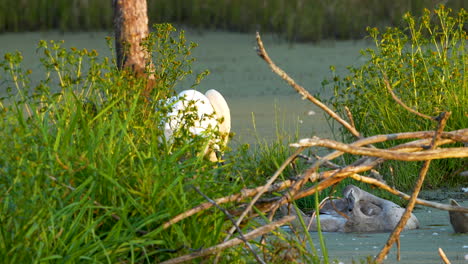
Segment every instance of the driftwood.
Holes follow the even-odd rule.
[[[293,220],[289,218],[283,218],[279,221],[268,224],[238,238],[230,239],[233,233],[247,216],[255,216],[256,212],[251,211],[255,207],[257,211],[270,214],[268,219],[272,220],[278,208],[287,203],[313,194],[334,186],[344,179],[349,178],[372,185],[409,201],[407,208],[400,221],[389,237],[387,242],[374,260],[380,264],[393,244],[397,244],[397,254],[399,258],[399,235],[414,207],[417,204],[443,210],[468,213],[468,208],[443,204],[427,201],[417,198],[432,159],[458,158],[468,158],[468,147],[450,147],[445,145],[450,144],[468,142],[468,129],[444,132],[445,123],[451,113],[442,113],[437,117],[432,117],[419,113],[405,105],[394,93],[385,73],[382,73],[385,85],[396,102],[409,111],[423,118],[428,118],[437,122],[437,129],[433,131],[423,131],[399,133],[384,135],[377,135],[365,138],[355,128],[351,112],[347,109],[348,122],[310,94],[305,88],[299,85],[272,61],[264,47],[259,34],[257,34],[258,55],[266,62],[273,72],[277,74],[297,91],[303,98],[310,101],[319,107],[353,134],[357,140],[349,144],[315,137],[301,140],[291,145],[297,149],[280,167],[265,185],[250,189],[244,189],[239,193],[211,200],[178,215],[163,224],[162,228],[167,228],[190,216],[204,211],[214,206],[218,207],[222,204],[235,202],[236,208],[225,214],[239,216],[227,234],[224,242],[201,251],[169,260],[163,263],[179,263],[210,254],[217,254],[228,247],[243,243],[260,233],[264,234],[285,223]],[[386,160],[424,161],[418,180],[411,195],[406,194],[389,186],[385,183],[376,179],[358,174],[370,170]],[[301,154],[304,149],[317,146],[324,147],[335,150],[311,163],[307,157],[310,166],[293,180],[276,182],[278,176],[299,157],[305,157]],[[361,157],[351,164],[341,167],[331,162],[345,153],[349,153]],[[388,149],[379,149],[371,145],[379,142],[400,140],[410,138],[414,141],[396,145]],[[282,197],[265,198],[264,194],[269,194],[274,192],[283,192]],[[307,182],[315,183],[310,188],[304,188]]]

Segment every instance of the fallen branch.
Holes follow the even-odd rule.
[[[358,155],[378,157],[385,159],[392,160],[413,161],[417,161],[452,158],[463,158],[468,157],[468,148],[460,147],[456,148],[433,149],[424,151],[408,153],[394,150],[387,150],[364,147],[359,147],[327,139],[321,139],[317,137],[306,139],[302,139],[297,143],[289,144],[293,147],[309,147],[318,146],[330,148],[351,154]]]
[[[218,204],[222,204],[232,202],[241,202],[248,198],[252,197],[256,195],[265,188],[265,186],[261,186],[256,188],[250,189],[244,189],[239,193],[220,198],[213,200]],[[203,203],[176,216],[171,219],[163,224],[163,230],[178,222],[197,213],[201,212],[210,208],[214,206],[212,203],[208,202],[207,203]],[[292,180],[287,180],[282,182],[274,184],[269,187],[266,192],[280,191],[286,189],[292,185]]]
[[[258,49],[257,50],[257,54],[269,65],[273,72],[280,76],[284,80],[296,90],[302,97],[307,99],[319,107],[329,115],[349,130],[352,134],[358,138],[362,135],[351,125],[339,116],[333,111],[320,101],[313,96],[303,87],[297,84],[288,74],[278,67],[276,65],[271,59],[268,54],[264,48],[263,43],[258,32],[256,34],[257,45]]]
[[[357,181],[360,181],[377,187],[388,192],[406,200],[409,200],[411,196],[393,188],[384,183],[372,178],[364,176],[357,174],[353,174],[349,176]],[[468,213],[468,207],[463,207],[453,206],[448,204],[444,204],[433,202],[418,198],[416,201],[417,204],[441,210],[450,211],[456,211],[461,212]]]
[[[200,250],[200,251],[168,260],[160,263],[163,264],[173,264],[180,263],[192,260],[200,257],[209,255],[243,243],[242,239],[236,238],[229,240],[212,247]],[[263,226],[256,229],[244,235],[245,239],[250,240],[267,233],[277,228],[278,227],[283,225],[294,220],[296,216],[285,216],[279,220]]]
[[[406,200],[410,200],[410,195],[409,195],[391,187],[386,184],[386,183],[374,178],[365,176],[358,174],[352,174],[348,176],[357,181],[363,182],[372,185],[388,192]],[[433,202],[418,198],[416,201],[417,204],[441,210],[450,211],[456,211],[461,212],[468,213],[468,208],[464,207],[457,206],[453,206],[448,204],[444,204]],[[332,162],[327,162],[327,166],[334,169],[340,169],[340,166]],[[317,159],[321,157],[316,156]]]
[[[222,204],[232,202],[242,202],[246,199],[264,193],[269,193],[277,191],[281,191],[292,186],[293,181],[288,180],[277,183],[266,186],[266,185],[251,189],[244,189],[239,193],[216,199],[214,200],[218,204]],[[366,157],[356,162],[359,166],[353,165],[349,168],[342,168],[328,171],[324,171],[319,174],[319,179],[325,179],[330,178],[333,174],[340,178],[346,178],[371,169],[385,160],[372,157],[373,158]],[[411,132],[383,135],[378,135],[359,140],[351,144],[355,146],[366,145],[390,140],[416,138],[423,138],[435,135],[433,131],[422,131],[420,132]],[[163,224],[163,228],[165,229],[182,220],[195,214],[213,207],[213,204],[207,202],[199,205],[176,216]],[[442,133],[442,137],[447,139],[441,140],[437,143],[438,146],[455,142],[461,142],[468,139],[468,129],[464,129],[455,131]],[[390,149],[397,149],[402,152],[409,152],[424,149],[424,147],[429,141],[429,139],[423,139],[401,144]],[[442,205],[435,205],[435,203],[428,202],[419,204],[443,210],[458,211],[455,207]],[[330,160],[340,156],[344,152],[336,151],[322,158],[324,159],[323,165],[329,165]],[[302,198],[310,195],[314,193],[313,187],[297,193],[294,199]],[[294,159],[295,153],[289,159],[284,162],[282,168],[286,167],[289,161]],[[407,199],[408,195],[402,196],[392,191],[389,191],[403,198]],[[279,170],[275,175],[279,175],[282,170]],[[311,172],[306,171],[303,175]],[[271,178],[276,180],[276,177]],[[377,185],[378,183],[371,183]]]
[[[449,259],[447,257],[445,253],[442,249],[443,248],[438,248],[438,251],[439,255],[445,264],[449,264],[451,263]]]
[[[185,218],[215,206],[229,202],[242,203],[229,212],[225,212],[234,223],[230,229],[223,243],[194,253],[169,260],[162,263],[178,263],[191,260],[198,257],[220,252],[226,248],[237,245],[255,237],[266,233],[280,225],[293,220],[294,218],[285,218],[254,230],[247,234],[240,238],[229,239],[235,230],[239,230],[239,225],[249,213],[251,216],[253,207],[264,213],[269,212],[269,220],[273,219],[276,211],[281,205],[313,194],[333,186],[348,177],[373,185],[405,199],[409,200],[408,206],[401,220],[390,236],[385,246],[376,259],[377,262],[381,261],[381,257],[386,255],[390,247],[396,242],[399,248],[399,234],[415,204],[419,204],[443,210],[468,212],[468,208],[440,204],[419,199],[417,197],[431,160],[449,158],[468,158],[468,147],[460,147],[438,148],[440,146],[457,142],[468,142],[468,128],[449,132],[443,132],[444,123],[448,115],[443,118],[428,117],[439,122],[438,131],[425,131],[380,135],[365,138],[355,129],[352,113],[347,111],[349,122],[346,121],[299,85],[272,61],[265,50],[259,34],[257,33],[258,54],[269,66],[272,70],[296,90],[303,98],[312,102],[350,131],[358,140],[350,144],[346,144],[328,139],[313,138],[305,139],[290,145],[298,148],[280,167],[265,185],[252,189],[244,189],[239,193],[209,201],[176,216],[164,224],[162,228],[167,228]],[[368,171],[388,159],[407,161],[426,161],[420,172],[418,181],[411,196],[390,187],[384,183],[369,177],[359,175],[359,173]],[[336,150],[322,158],[318,157],[306,170],[299,175],[295,181],[290,180],[274,183],[285,168],[294,162],[304,149],[315,146],[325,147]],[[341,167],[331,162],[345,153],[364,156],[349,165]],[[415,140],[386,149],[377,149],[371,144],[400,139],[406,140],[411,139]],[[279,197],[262,198],[263,194],[283,191],[283,195]],[[393,97],[398,103],[398,97],[393,93],[389,82],[384,75],[386,85]],[[303,188],[308,181],[316,184],[308,188]],[[231,219],[230,215],[241,215],[236,221]],[[332,168],[330,170],[318,171],[322,167]],[[247,203],[243,202],[248,198],[253,198]],[[404,107],[404,103],[399,103]]]
[[[392,88],[387,76],[385,72],[382,72],[385,85],[387,89],[387,90],[391,95],[394,100],[400,105],[408,111],[416,115],[426,119],[435,120],[435,118],[434,117],[423,114],[411,108],[405,104],[402,100],[397,97]]]
[[[232,216],[228,211],[221,207],[214,201],[199,190],[199,188],[195,187],[194,188],[195,190],[207,200],[217,208],[223,212],[234,225],[236,229],[239,234],[240,239],[244,242],[250,251],[251,251],[258,263],[265,263],[258,255],[255,251],[250,243],[248,242],[239,226],[234,223],[236,222]]]
[[[416,203],[417,197],[422,187],[423,183],[431,162],[431,160],[426,160],[422,166],[418,179],[416,182],[414,189],[405,211],[397,225],[392,232],[383,248],[375,258],[376,263],[381,263],[387,255],[389,251],[395,242],[399,243],[400,232],[404,229],[409,218],[411,217],[412,211]],[[443,112],[437,120],[439,120],[436,132],[430,146],[430,150],[432,150],[436,147],[436,143],[439,139],[442,132],[445,127],[447,120],[451,114],[450,112]]]

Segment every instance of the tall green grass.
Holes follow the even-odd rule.
[[[362,56],[367,61],[360,67],[349,67],[349,76],[334,76],[331,80],[324,82],[326,89],[334,89],[335,93],[329,102],[342,114],[346,116],[344,106],[348,106],[353,114],[357,129],[367,136],[400,132],[431,130],[435,129],[435,123],[421,118],[405,110],[392,99],[383,82],[383,73],[387,74],[393,90],[402,101],[412,108],[427,115],[436,116],[442,111],[452,111],[445,130],[449,131],[468,127],[467,109],[468,101],[468,83],[466,39],[467,35],[465,27],[468,21],[468,14],[464,9],[455,14],[448,8],[441,6],[433,12],[426,10],[420,18],[407,13],[404,17],[405,26],[399,28],[393,27],[381,32],[376,28],[369,28],[370,38],[374,40],[376,48],[362,51]],[[426,187],[456,186],[466,181],[455,173],[466,164],[466,161],[461,159],[446,159],[433,162],[426,181]],[[380,169],[387,176],[386,180],[391,184],[403,189],[410,189],[417,177],[420,163],[392,161],[384,164]],[[348,141],[353,137],[347,131],[342,131]],[[379,147],[388,147],[396,143],[379,144]]]
[[[255,30],[278,33],[290,40],[313,41],[324,39],[340,39],[361,38],[366,35],[365,26],[399,26],[402,15],[408,11],[418,14],[425,8],[433,9],[437,3],[431,0],[408,1],[404,0],[389,1],[371,0],[340,0],[326,1],[312,0],[308,1],[300,0],[239,0],[235,1],[203,0],[161,0],[159,1],[148,1],[148,15],[151,23],[164,23],[169,22],[201,29],[219,29],[243,32],[251,32]],[[7,0],[0,0],[0,32],[43,30],[57,29],[65,31],[112,29],[113,14],[111,5],[111,1],[89,1],[85,0],[73,1],[64,0],[50,1],[43,0],[39,1],[28,0],[19,2]],[[463,0],[452,0],[447,2],[448,7],[458,10],[462,8],[468,8],[468,3]]]
[[[109,263],[155,263],[212,246],[223,241],[229,221],[221,211],[214,208],[188,218],[166,229],[162,229],[162,224],[179,214],[206,201],[194,188],[213,199],[239,192],[243,188],[253,185],[252,177],[239,178],[256,160],[241,160],[237,163],[215,164],[204,158],[200,151],[208,142],[208,138],[190,137],[172,143],[162,140],[164,122],[169,109],[165,100],[174,93],[173,85],[191,73],[190,66],[194,59],[189,55],[196,44],[186,42],[183,32],[176,33],[171,25],[158,25],[145,44],[152,52],[159,84],[153,91],[149,102],[140,94],[146,86],[145,81],[117,70],[115,58],[101,57],[96,51],[74,48],[64,49],[61,42],[41,41],[38,46],[38,55],[44,75],[42,79],[30,80],[31,72],[22,62],[21,52],[7,54],[0,62],[0,88],[6,90],[6,95],[0,102],[0,211],[0,255],[3,263],[76,262]],[[295,252],[295,258],[311,263],[320,263],[319,257],[279,230],[275,235],[279,241],[265,245],[265,257],[272,263],[284,263],[289,255],[283,252]],[[249,263],[255,258],[241,246],[226,250],[221,256],[221,263]],[[242,228],[246,232],[258,223],[248,221]],[[276,243],[282,243],[284,251],[277,251]],[[206,72],[194,78],[197,85]],[[237,157],[245,154],[241,151],[227,156]],[[198,261],[211,262],[214,257],[210,256]]]
[[[64,262],[157,262],[176,254],[187,253],[218,241],[225,217],[217,210],[207,217],[193,217],[167,230],[158,227],[172,216],[205,201],[190,187],[195,185],[211,198],[236,188],[229,184],[216,172],[223,167],[215,167],[196,153],[197,145],[205,144],[202,139],[170,147],[160,140],[164,111],[155,111],[159,101],[165,99],[161,88],[153,94],[154,103],[145,103],[140,94],[145,82],[117,71],[112,58],[102,58],[94,51],[62,48],[60,43],[42,41],[38,46],[45,75],[43,80],[33,80],[38,85],[30,88],[29,71],[23,68],[20,53],[7,54],[1,63],[2,89],[9,89],[9,95],[1,101],[0,122],[2,143],[0,147],[0,185],[2,190],[0,215],[0,254],[4,263],[25,263],[55,261]],[[182,78],[187,73],[171,67],[162,78],[165,90],[171,90],[172,77]],[[158,52],[161,60],[171,64],[178,61],[187,66],[184,58],[173,51],[170,55]],[[172,49],[184,50],[183,44],[171,36]],[[166,40],[159,39],[159,46]]]

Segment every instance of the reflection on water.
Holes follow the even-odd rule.
[[[276,137],[277,127],[293,137],[298,129],[300,137],[315,135],[325,137],[331,137],[330,130],[320,110],[308,102],[303,101],[287,84],[270,71],[269,67],[255,54],[255,34],[243,34],[219,32],[208,32],[200,33],[187,32],[186,38],[199,44],[194,53],[198,61],[192,67],[196,74],[208,68],[211,73],[197,88],[203,92],[209,89],[216,89],[224,95],[231,109],[232,121],[232,130],[237,134],[233,142],[255,142],[256,137],[269,141]],[[369,43],[348,41],[342,42],[323,42],[319,44],[297,44],[291,45],[272,36],[263,37],[265,46],[271,58],[300,84],[313,93],[319,90],[323,79],[330,76],[329,65],[335,65],[339,72],[343,72],[346,66],[359,63],[359,50],[368,47]],[[36,56],[36,46],[39,39],[65,40],[66,47],[96,49],[101,55],[113,56],[106,45],[105,37],[113,34],[104,32],[84,33],[64,33],[48,32],[46,33],[22,33],[0,35],[1,50],[0,55],[17,50],[22,51],[25,59],[24,65],[33,70],[33,77],[38,76],[39,62]],[[177,90],[189,89],[193,80],[188,79],[178,85]],[[256,119],[256,134],[252,123],[252,115]],[[326,91],[325,95],[331,95],[331,91]]]

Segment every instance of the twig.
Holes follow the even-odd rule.
[[[349,145],[356,146],[361,146],[392,140],[402,139],[419,138],[426,138],[433,137],[435,131],[421,131],[419,132],[408,132],[393,134],[381,135],[377,135],[366,138],[361,139]],[[461,142],[468,141],[468,129],[463,129],[455,131],[449,132],[444,132],[441,136],[447,140],[438,142],[439,145],[446,144],[454,142]],[[419,140],[403,144],[390,148],[394,150],[411,147],[414,147],[414,150],[406,150],[409,152],[424,149],[423,144],[429,144],[428,138]],[[336,158],[344,154],[340,151],[335,151],[322,158],[326,160],[331,160]],[[305,172],[307,173],[312,173],[311,169]]]
[[[262,186],[262,187],[252,200],[247,207],[240,216],[236,222],[237,225],[239,225],[247,214],[250,212],[255,203],[268,189],[279,176],[285,168],[289,165],[291,161],[295,159],[297,155],[301,153],[304,148],[300,147],[302,148],[297,149],[296,152],[283,162],[283,163],[280,167],[275,173],[268,181],[266,185]],[[236,227],[232,227],[229,231],[227,236],[226,237],[225,241],[228,240],[233,233]]]
[[[382,72],[384,80],[385,85],[387,89],[391,95],[394,100],[404,108],[408,111],[416,115],[424,118],[427,119],[435,120],[435,118],[421,113],[411,108],[404,103],[397,97],[392,88],[389,81],[387,76],[385,72]]]
[[[160,263],[163,264],[173,264],[180,263],[192,260],[196,258],[209,255],[237,245],[243,243],[242,239],[236,238],[229,240],[212,247],[200,250],[201,251],[174,258]],[[282,225],[283,225],[295,219],[295,216],[285,216],[279,220],[263,226],[256,229],[244,235],[245,239],[250,240],[267,233]]]
[[[401,232],[404,228],[408,220],[411,216],[412,211],[415,205],[417,197],[422,186],[427,172],[430,166],[431,160],[426,160],[422,167],[417,181],[416,182],[414,189],[405,211],[397,225],[392,232],[389,237],[386,243],[375,259],[376,263],[381,263],[385,257],[388,253],[393,244],[398,240]],[[440,135],[444,128],[447,120],[451,113],[449,112],[444,112],[440,114],[438,126],[432,142],[431,141],[430,150],[434,149],[436,147],[436,143],[440,137]]]
[[[356,173],[348,176],[357,181],[363,182],[374,186],[384,190],[390,193],[406,200],[409,200],[411,196],[391,187],[384,182],[377,179],[365,176]],[[468,207],[455,206],[433,202],[417,198],[416,202],[417,204],[441,210],[450,211],[456,211],[461,212],[468,213]],[[336,169],[341,168],[340,166],[332,162],[328,162],[328,165]],[[342,216],[346,218],[347,216],[343,214]],[[319,159],[320,157],[314,155]],[[338,210],[337,213],[341,213]]]
[[[384,183],[372,178],[364,176],[357,174],[353,174],[349,176],[355,180],[359,181],[376,186],[377,187],[390,193],[400,197],[406,200],[410,200],[411,196],[393,188]],[[461,212],[468,213],[468,207],[461,207],[438,203],[425,200],[417,198],[416,203],[425,206],[430,207],[441,210],[450,211],[456,211]]]
[[[442,248],[438,248],[438,252],[441,258],[445,264],[451,264],[450,260],[447,257],[445,253]]]
[[[218,204],[222,204],[232,202],[240,202],[247,198],[252,197],[256,195],[263,190],[265,186],[261,186],[256,188],[250,189],[244,189],[239,193],[220,198],[219,198],[214,201]],[[208,203],[203,203],[174,217],[168,221],[163,224],[163,230],[178,222],[182,220],[195,214],[210,208],[213,207],[213,203],[206,202]],[[289,187],[293,184],[291,180],[287,180],[282,182],[274,184],[269,187],[266,192],[280,191]]]
[[[396,240],[397,250],[397,261],[400,261],[401,257],[400,256],[400,238],[399,236]]]
[[[425,151],[409,153],[391,150],[387,150],[364,147],[358,147],[327,139],[321,139],[317,137],[306,139],[302,139],[297,143],[289,144],[293,147],[307,147],[318,146],[330,148],[351,154],[358,155],[380,157],[385,159],[411,161],[416,161],[451,158],[463,158],[468,157],[468,148],[461,147],[455,148],[433,149]]]
[[[264,46],[260,36],[259,32],[256,33],[257,47],[257,54],[269,65],[273,72],[280,76],[284,80],[298,92],[302,97],[307,99],[319,107],[329,115],[336,120],[352,133],[352,134],[358,138],[362,135],[351,125],[324,104],[309,93],[306,89],[295,82],[288,74],[278,67],[276,65],[271,59],[264,48]]]
[[[324,165],[324,166],[331,169],[341,169],[342,167],[337,165],[332,162],[328,160],[322,164]],[[318,156],[318,155],[314,153],[312,154],[314,158],[318,160],[318,159],[322,159],[322,157]]]
[[[433,137],[435,131],[421,131],[419,132],[409,132],[384,135],[378,135],[358,140],[350,145],[361,146],[391,140]],[[324,171],[320,173],[320,179],[325,179],[331,177],[334,173],[338,177],[345,177],[369,170],[380,163],[385,160],[372,157],[373,158],[366,157],[357,162],[361,165],[350,168],[345,168],[337,174],[338,170]],[[253,189],[244,189],[239,193],[216,199],[216,204],[221,204],[231,202],[240,202],[247,198],[257,195],[264,190],[265,186],[261,186]],[[199,205],[174,217],[163,224],[163,228],[165,229],[182,220],[195,214],[210,208],[214,205],[208,202]],[[447,139],[438,141],[437,146],[448,143],[468,141],[468,128],[449,132],[443,132],[441,136]],[[424,145],[429,143],[428,139],[423,139],[402,144],[391,148],[391,149],[408,152],[424,149]],[[266,192],[280,191],[290,187],[293,183],[291,179],[268,186]],[[336,151],[324,157],[324,165],[329,164],[329,161],[341,155],[344,152]],[[315,191],[310,188],[299,193],[293,198],[309,196]],[[426,205],[439,209],[448,210],[434,205]],[[303,175],[310,173],[308,170]],[[448,209],[453,211],[453,208]]]
[[[345,108],[344,106],[347,115],[352,127],[355,128],[356,128],[355,125],[354,120],[352,114],[350,110],[346,105]]]
[[[383,162],[383,158],[365,157],[351,165],[351,170],[343,168],[342,172],[340,174],[337,170],[322,172],[321,174],[321,178],[327,178],[337,174],[335,179],[331,179],[332,183],[331,184],[337,183],[341,178],[345,178],[353,173],[357,173],[366,171]],[[417,137],[422,138],[429,137],[433,137],[435,131],[422,131],[420,132],[410,132],[385,135],[378,135],[367,138],[361,139],[349,145],[352,146],[361,146],[390,140],[403,139],[407,139]],[[442,140],[436,143],[439,145],[450,143],[454,141],[463,141],[466,137],[468,140],[468,128],[441,134],[443,136],[451,139]],[[403,144],[390,148],[393,150],[399,149],[397,150],[408,152],[424,149],[425,148],[421,145],[428,144],[426,139],[419,140]],[[322,158],[325,160],[331,160],[337,158],[345,152],[335,151]],[[296,199],[305,197],[314,193],[316,191],[310,188],[295,196]],[[309,175],[315,172],[315,168],[313,166],[305,171],[302,175]]]
[[[207,196],[203,193],[197,187],[193,186],[194,189],[202,196],[211,203],[217,208],[223,212],[234,225],[236,229],[239,234],[240,239],[245,243],[254,256],[256,260],[260,263],[265,263],[256,253],[251,245],[244,236],[242,231],[236,223],[235,219],[232,216],[229,212],[223,208],[219,206],[216,202]]]

